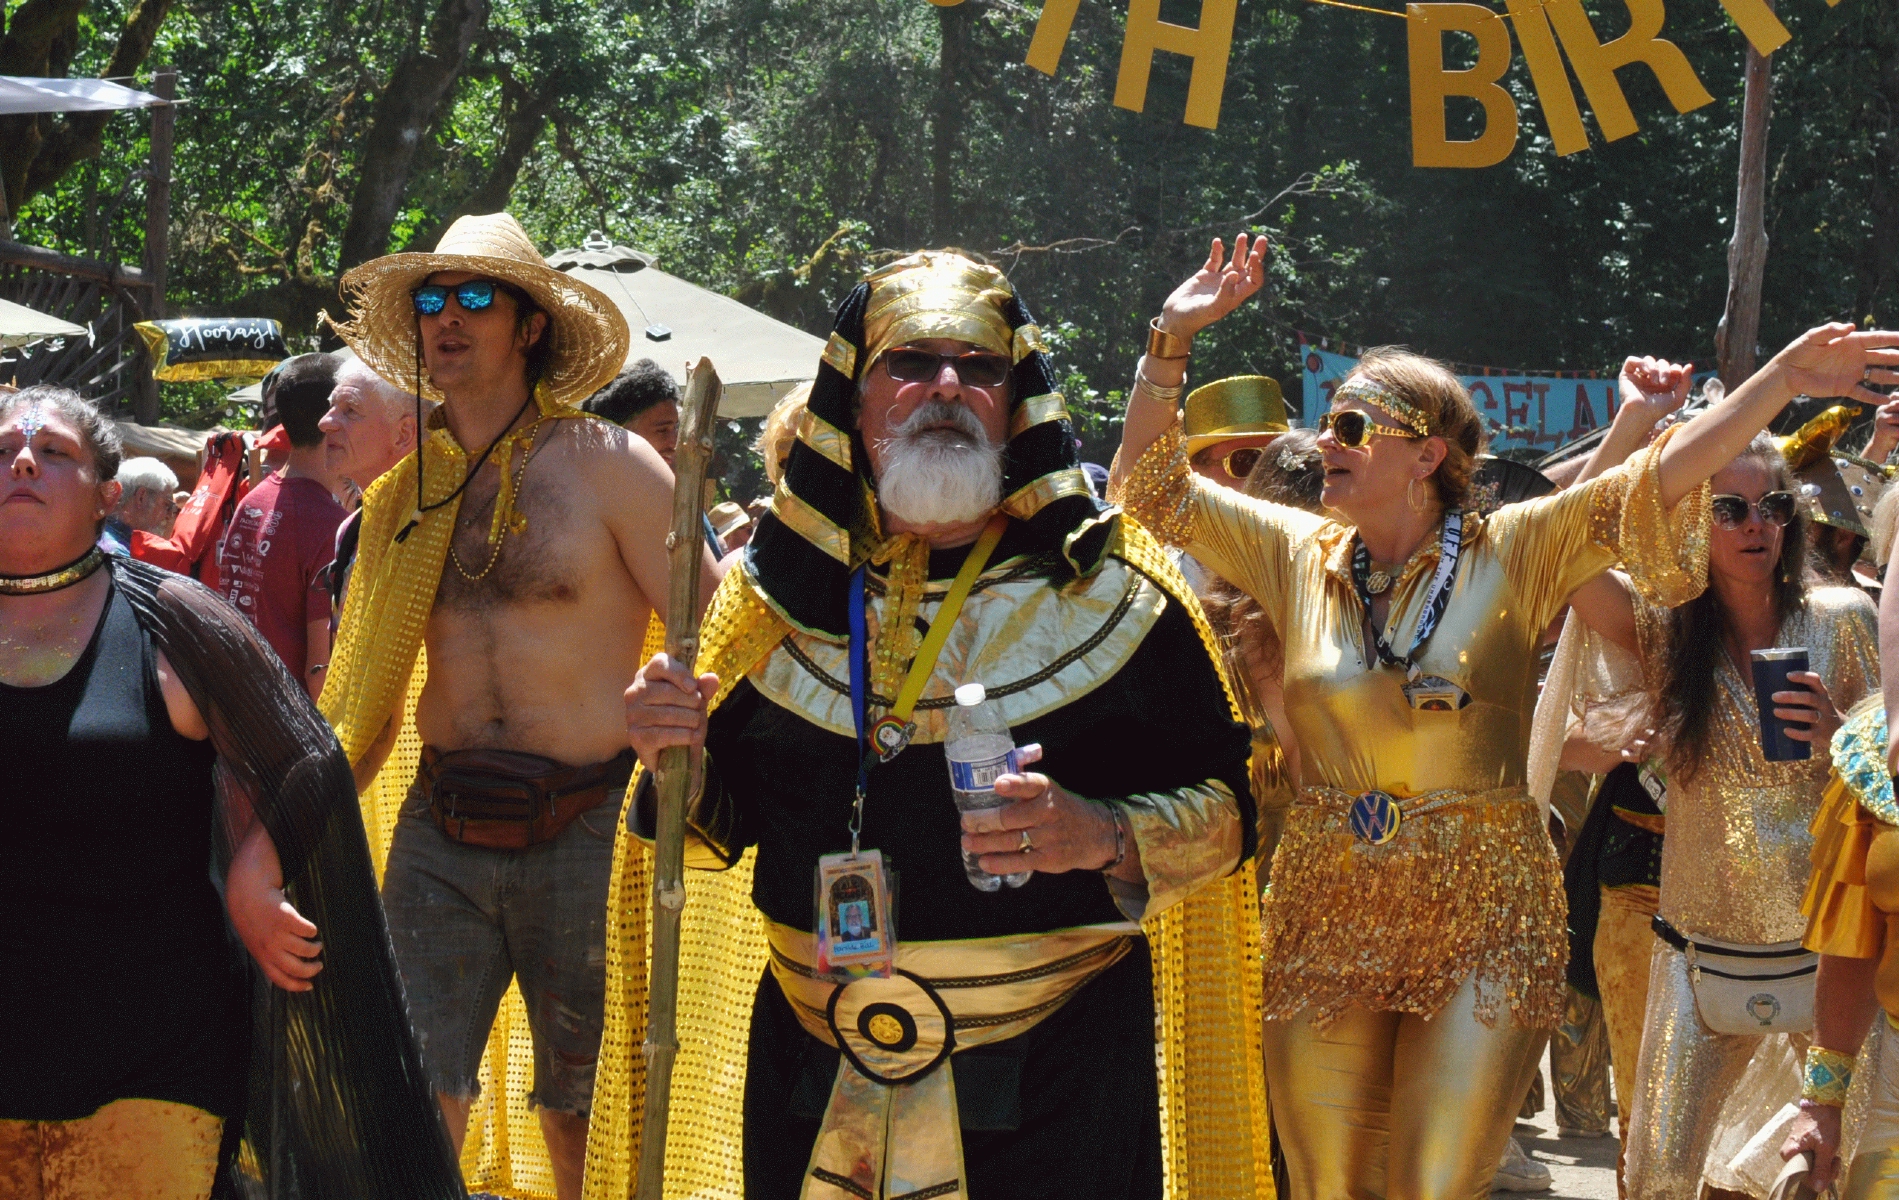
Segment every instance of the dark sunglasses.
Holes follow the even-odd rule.
[[[415,288],[411,294],[415,312],[420,315],[435,315],[444,311],[451,293],[464,311],[478,312],[492,307],[498,288],[496,281],[477,278],[451,287],[446,285],[425,285]]]
[[[1789,491],[1777,490],[1766,493],[1757,501],[1751,502],[1736,494],[1718,494],[1711,497],[1710,503],[1713,520],[1718,527],[1728,531],[1746,524],[1751,510],[1757,512],[1763,524],[1784,528],[1793,520],[1797,503],[1795,495]]]
[[[1002,355],[981,352],[949,355],[942,355],[918,349],[895,349],[886,353],[883,360],[890,378],[902,382],[927,382],[936,380],[945,362],[953,367],[959,380],[973,386],[986,388],[1000,386],[1008,380],[1012,364]]]
[[[1223,469],[1231,478],[1246,479],[1257,467],[1265,451],[1264,447],[1243,447],[1229,452],[1222,460]]]
[[[1391,428],[1375,424],[1368,415],[1358,410],[1345,409],[1326,412],[1320,418],[1318,427],[1321,434],[1329,430],[1340,445],[1347,448],[1362,448],[1368,445],[1373,436],[1398,437],[1413,440],[1418,436],[1409,430]]]

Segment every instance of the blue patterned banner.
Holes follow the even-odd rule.
[[[1510,447],[1551,451],[1611,421],[1617,406],[1616,379],[1583,372],[1541,376],[1490,371],[1460,375],[1492,435],[1490,445],[1493,452]],[[1332,394],[1359,359],[1309,343],[1303,346],[1303,423],[1310,424],[1330,408]]]

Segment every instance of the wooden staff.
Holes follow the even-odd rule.
[[[682,914],[686,896],[683,881],[684,816],[692,785],[689,752],[684,746],[662,749],[656,771],[658,800],[651,904],[652,924],[647,1027],[643,1048],[645,1087],[637,1192],[638,1200],[662,1200],[671,1077],[677,1053],[677,1000]],[[671,659],[691,665],[696,659],[700,618],[700,569],[703,526],[702,493],[706,470],[713,451],[712,429],[723,387],[710,360],[702,358],[692,367],[680,419],[680,435],[676,452],[672,527],[668,537],[670,588],[666,618],[666,653]]]

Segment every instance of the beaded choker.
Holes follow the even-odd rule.
[[[0,575],[0,595],[35,595],[53,592],[75,585],[90,576],[105,562],[105,554],[95,545],[78,559],[58,569],[44,574],[27,576],[12,576]]]

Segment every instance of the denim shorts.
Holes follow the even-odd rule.
[[[616,793],[572,822],[552,840],[517,851],[458,844],[434,825],[426,794],[413,787],[401,813],[389,853],[382,894],[410,1014],[432,1084],[439,1093],[466,1100],[479,1094],[478,1067],[509,979],[518,977],[535,1048],[532,1105],[558,1112],[589,1115],[602,1028],[604,1005],[606,904],[620,801]]]

